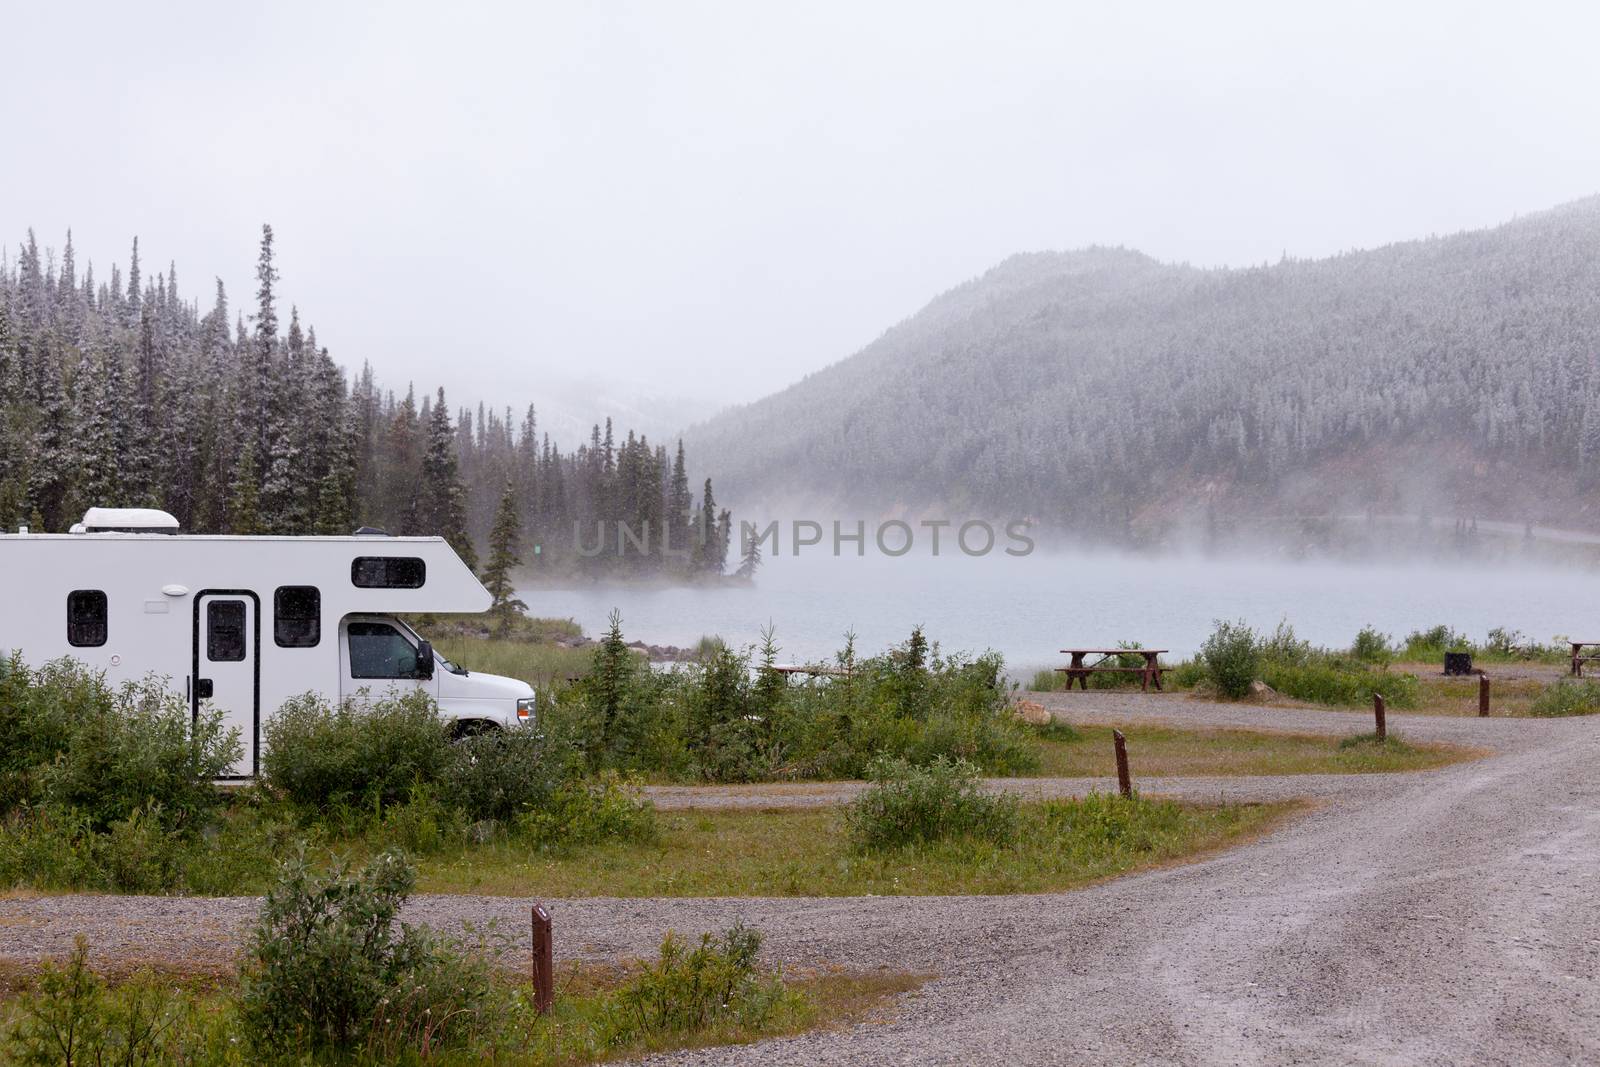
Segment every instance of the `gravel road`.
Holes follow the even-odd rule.
[[[681,1064],[1348,1063],[1600,1063],[1600,781],[1600,722],[1582,720],[1468,719],[1394,715],[1393,727],[1411,737],[1494,749],[1491,758],[1414,775],[1344,777],[1322,805],[1256,843],[1186,866],[1156,870],[1065,894],[999,897],[559,901],[552,906],[562,955],[595,960],[650,953],[667,927],[690,932],[746,921],[763,929],[776,962],[912,970],[940,976],[906,1000],[894,1021],[742,1047],[661,1057]],[[0,901],[0,959],[29,960],[63,951],[81,930],[103,951],[127,951],[201,966],[230,957],[233,932],[254,910],[255,901],[78,897]],[[1051,699],[1071,718],[1344,732],[1363,728],[1363,715],[1211,705],[1171,697],[1092,693]],[[496,919],[521,934],[529,900],[433,896],[415,900],[406,918],[442,925]],[[1300,780],[1314,793],[1324,775]]]

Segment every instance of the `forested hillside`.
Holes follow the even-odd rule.
[[[1113,538],[1245,514],[1324,514],[1363,510],[1588,523],[1600,464],[1600,197],[1481,231],[1251,269],[1204,269],[1162,264],[1133,251],[1105,249],[1017,256],[939,298],[855,355],[771,397],[720,416],[687,435],[695,452],[716,465],[725,494],[743,504],[823,497],[878,510],[954,507],[982,513],[1039,516],[1060,529]]]
[[[141,263],[136,239],[125,276],[119,264],[97,278],[92,264],[79,270],[69,233],[59,256],[41,249],[31,230],[14,263],[0,267],[0,526],[63,532],[89,506],[151,506],[171,511],[190,532],[343,534],[367,524],[398,534],[443,534],[470,559],[486,544],[498,509],[509,498],[500,538],[525,565],[548,571],[693,577],[723,571],[732,517],[716,506],[709,478],[699,493],[691,492],[681,442],[674,453],[633,434],[615,440],[610,421],[566,454],[539,429],[533,405],[521,412],[449,407],[444,388],[397,393],[379,385],[369,365],[351,383],[293,306],[283,324],[270,227],[264,227],[250,315],[234,311],[219,280],[205,310],[180,291],[175,265],[153,276]],[[649,523],[653,550],[617,553],[619,520],[638,533]],[[660,552],[661,531],[670,527],[671,545],[686,554]]]

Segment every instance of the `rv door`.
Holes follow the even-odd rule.
[[[245,778],[259,773],[259,601],[254,593],[242,591],[203,591],[195,597],[193,666],[190,691],[193,716],[197,718],[203,706],[211,706],[222,712],[224,729],[238,729],[242,746],[242,759],[229,770],[228,778]]]

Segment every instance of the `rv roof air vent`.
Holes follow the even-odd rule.
[[[355,536],[380,536],[385,537],[390,536],[384,529],[367,526],[362,526],[355,531]]]
[[[81,523],[85,533],[176,534],[180,524],[172,515],[155,509],[132,508],[103,508],[96,507],[86,510]]]

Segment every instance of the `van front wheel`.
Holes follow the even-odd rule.
[[[458,741],[483,734],[499,732],[502,728],[499,724],[489,720],[456,720],[451,727],[451,741]]]

